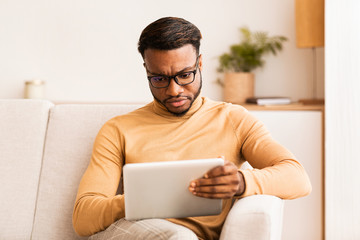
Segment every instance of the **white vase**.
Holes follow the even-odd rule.
[[[41,80],[36,80],[38,79],[34,80],[26,81],[25,84],[24,94],[24,98],[31,99],[44,99],[44,88],[45,82]]]

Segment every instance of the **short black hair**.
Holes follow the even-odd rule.
[[[144,59],[144,53],[146,49],[169,50],[176,49],[181,47],[187,44],[191,44],[195,49],[198,55],[199,53],[200,45],[200,41],[202,37],[200,30],[193,24],[186,20],[181,18],[173,17],[165,17],[161,18],[150,24],[143,30],[140,36],[138,44],[138,50]]]

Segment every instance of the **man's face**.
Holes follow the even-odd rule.
[[[195,48],[189,44],[180,48],[172,50],[165,50],[147,49],[144,53],[144,66],[146,67],[148,76],[171,76],[187,72],[194,71],[196,67],[197,56]],[[155,88],[149,82],[150,89],[155,100],[162,104],[170,112],[177,116],[182,116],[189,110],[193,102],[199,94],[201,89],[201,81],[202,59],[201,54],[198,59],[198,68],[196,73],[194,82],[187,85],[181,86],[176,83],[174,79],[171,79],[168,87],[162,88]]]

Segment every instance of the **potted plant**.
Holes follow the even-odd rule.
[[[217,81],[224,86],[224,100],[228,102],[239,103],[244,103],[247,98],[254,96],[254,74],[251,72],[258,67],[262,67],[265,63],[263,56],[270,53],[275,55],[282,50],[283,42],[287,40],[287,38],[283,36],[268,36],[268,33],[264,32],[251,32],[247,27],[240,28],[243,38],[240,43],[230,46],[230,52],[224,54],[219,57],[219,65],[218,72],[224,73],[224,82]]]

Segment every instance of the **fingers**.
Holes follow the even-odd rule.
[[[235,174],[222,176],[217,177],[207,178],[202,178],[194,180],[193,183],[195,183],[196,186],[204,186],[223,185],[231,185],[235,184],[235,185],[239,183],[239,179],[237,176],[237,172],[233,173]]]
[[[233,197],[236,193],[238,188],[237,185],[219,185],[205,186],[201,186],[197,187],[195,184],[195,187],[190,186],[189,189],[193,194],[199,197],[212,198],[229,198]]]
[[[224,162],[224,166],[219,166],[214,168],[207,172],[204,176],[206,178],[212,178],[220,176],[231,175],[236,173],[237,172],[237,168],[233,163],[226,160]]]
[[[235,174],[222,176],[213,178],[203,178],[192,181],[189,187],[189,191],[195,195],[200,197],[213,198],[230,198],[236,194],[238,190],[240,182],[240,179],[237,172]]]
[[[198,197],[200,197],[212,199],[228,199],[233,197],[234,195],[235,194],[227,193],[199,193],[195,192],[197,193],[192,193]]]
[[[237,194],[242,193],[244,186],[244,180],[242,176],[239,172],[235,164],[229,161],[224,160],[224,165],[216,167],[212,169],[205,174],[203,178],[197,179],[191,182],[189,187],[189,191],[193,194],[200,197],[211,198],[230,198]]]

